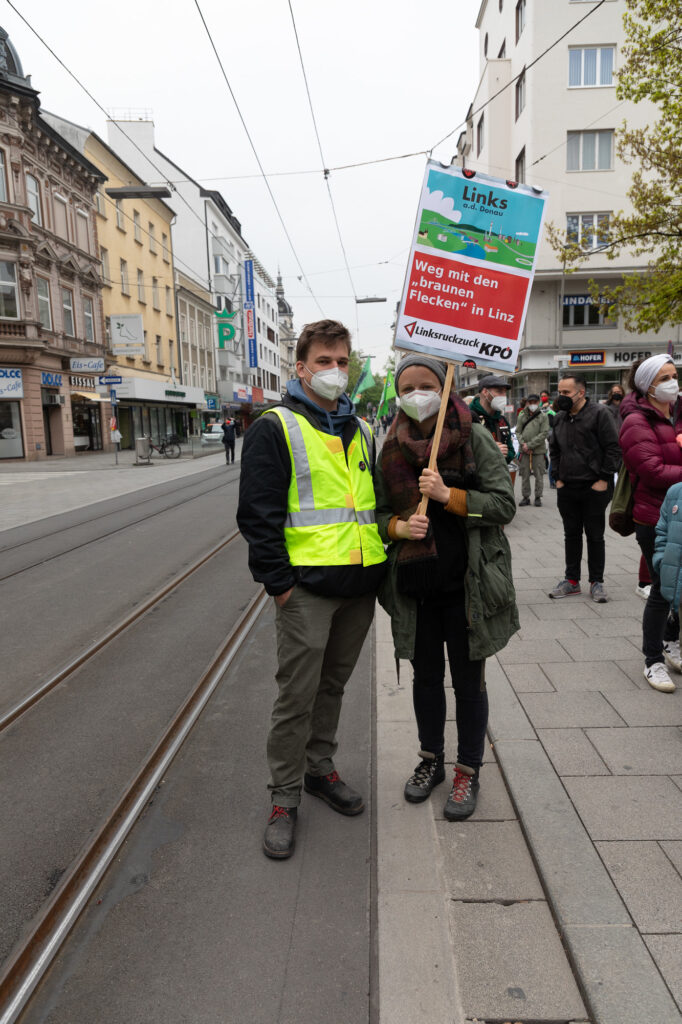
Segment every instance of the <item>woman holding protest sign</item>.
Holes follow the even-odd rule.
[[[472,815],[476,805],[488,714],[484,659],[502,649],[519,626],[511,573],[511,552],[501,527],[515,516],[514,494],[505,461],[485,427],[472,421],[470,410],[449,388],[453,371],[429,356],[411,354],[402,359],[394,378],[401,406],[386,438],[375,469],[377,519],[382,539],[388,544],[389,570],[378,599],[391,616],[396,658],[410,659],[414,670],[413,693],[421,760],[404,787],[405,800],[421,803],[445,777],[445,647],[455,694],[458,743],[453,785],[443,811],[448,820],[461,820]],[[448,393],[442,424],[438,423],[442,392]],[[435,442],[437,449],[436,464],[428,468]]]

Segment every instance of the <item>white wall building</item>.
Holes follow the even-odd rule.
[[[272,358],[272,346],[278,347],[277,304],[274,292],[275,284],[250,251],[241,233],[241,224],[219,192],[204,188],[154,146],[154,122],[141,119],[108,122],[109,142],[116,151],[151,182],[170,181],[177,193],[175,204],[177,219],[173,227],[173,244],[177,271],[210,294],[215,309],[237,314],[234,319],[235,337],[223,348],[219,348],[217,322],[215,316],[212,331],[213,370],[219,403],[232,413],[278,399],[280,395],[278,351],[276,360]],[[250,367],[243,315],[244,289],[244,260],[254,258],[254,281],[257,299],[256,316],[261,321],[262,332],[257,328],[258,343],[262,345],[263,355],[257,368]],[[201,372],[201,351],[189,352],[189,330],[186,336],[187,370],[191,377],[194,365]],[[196,308],[197,324],[204,314]],[[183,301],[191,301],[185,286]]]
[[[621,322],[608,322],[589,301],[589,279],[617,285],[620,272],[636,270],[646,265],[625,254],[610,262],[599,248],[611,215],[630,206],[626,197],[633,169],[616,158],[614,133],[625,118],[631,127],[643,126],[657,115],[652,104],[617,101],[615,73],[622,64],[624,0],[608,0],[527,72],[525,68],[591,9],[584,0],[482,0],[476,24],[479,31],[481,78],[467,117],[467,130],[459,136],[457,162],[494,176],[538,185],[550,193],[545,218],[594,253],[580,270],[569,274],[545,238],[541,244],[514,386],[514,398],[556,385],[559,368],[574,367],[589,378],[591,395],[601,399],[612,385],[623,380],[630,364],[642,355],[665,351],[671,339],[682,362],[679,328],[641,334],[628,333]],[[461,386],[473,385],[481,372],[460,372]],[[509,87],[492,99],[509,82]]]

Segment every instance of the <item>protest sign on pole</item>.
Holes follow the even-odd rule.
[[[395,347],[470,366],[514,373],[542,230],[547,193],[524,184],[493,178],[480,172],[428,161],[420,201],[405,283],[396,324]]]

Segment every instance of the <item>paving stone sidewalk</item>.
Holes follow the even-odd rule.
[[[563,531],[553,491],[545,490],[544,508],[522,508],[508,529],[522,630],[486,669],[492,711],[478,809],[470,821],[452,825],[441,816],[447,788],[442,785],[425,805],[406,805],[401,788],[417,761],[409,663],[402,663],[402,686],[397,686],[388,618],[380,610],[377,621],[377,776],[380,1003],[382,1024],[427,1019],[437,1022],[593,1022],[599,1024],[677,1024],[682,1020],[682,681],[673,695],[654,692],[643,679],[640,648],[643,602],[635,594],[639,554],[634,538],[622,539],[607,530],[607,605],[593,604],[587,594],[552,602],[546,594],[563,574]],[[452,762],[456,741],[453,704],[450,695],[446,757]]]

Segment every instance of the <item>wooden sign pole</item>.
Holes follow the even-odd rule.
[[[440,407],[433,437],[433,442],[431,454],[429,459],[428,470],[435,470],[437,467],[437,459],[441,436],[447,405],[451,391],[454,372],[454,363],[448,363],[445,380],[443,387]],[[429,499],[427,496],[423,496],[417,509],[417,514],[425,515]]]

